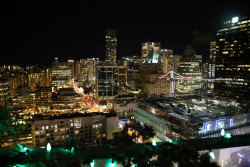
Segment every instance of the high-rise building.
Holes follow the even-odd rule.
[[[88,81],[95,81],[96,79],[96,75],[95,77],[96,71],[96,67],[99,63],[99,59],[97,58],[98,59],[92,58],[88,58],[87,61],[87,77]]]
[[[0,78],[0,106],[5,107],[9,107],[10,105],[10,84],[9,80]]]
[[[213,41],[211,42],[210,43],[209,57],[208,62],[208,78],[212,78],[211,79],[215,78],[215,67],[216,51],[216,41]]]
[[[180,55],[173,55],[173,50],[169,49],[161,49],[161,60],[163,68],[163,73],[166,73],[170,71],[175,71],[175,72],[177,71],[177,67],[182,56]]]
[[[28,76],[28,86],[30,87],[31,91],[36,91],[36,86],[39,85],[40,85],[40,81],[41,77],[40,73],[29,73]]]
[[[122,63],[123,67],[127,69],[127,78],[126,76],[127,83],[125,84],[130,85],[131,85],[131,82],[135,82],[133,80],[133,75],[137,72],[139,72],[139,65],[141,62],[141,58],[137,56],[132,56],[134,57],[123,57],[121,61],[122,61],[121,65]]]
[[[182,57],[179,62],[179,66],[177,68],[177,73],[178,73],[188,79],[184,80],[178,80],[176,87],[177,91],[181,93],[195,93],[196,90],[200,89],[202,85],[201,81],[202,77],[201,68],[201,60],[200,56],[196,56],[196,53],[191,45],[187,45],[187,46],[184,51]]]
[[[70,63],[66,62],[59,62],[57,58],[56,58],[52,66],[52,90],[53,92],[57,90],[67,84],[68,79],[72,76],[72,68]]]
[[[46,87],[50,87],[52,84],[52,77],[51,68],[45,68],[40,70],[41,75],[40,82],[40,86]]]
[[[107,101],[107,105],[109,100],[113,100],[117,94],[118,74],[118,67],[116,66],[97,66],[96,77],[96,97],[101,101]]]
[[[250,19],[246,17],[240,18],[235,16],[232,20],[224,22],[224,27],[217,31],[216,48],[216,64],[215,77],[219,79],[232,79],[232,82],[227,83],[223,82],[215,82],[215,93],[218,95],[237,98],[242,100],[244,99],[249,101],[250,97],[250,57],[249,59],[250,51]]]
[[[117,49],[117,33],[115,29],[109,29],[111,28],[107,29],[106,30],[106,63],[109,65],[116,65]]]
[[[145,42],[147,43],[142,43],[141,52],[142,53],[141,57],[143,60],[144,61],[147,56],[148,56],[150,51],[153,50],[157,56],[159,60],[160,56],[160,44],[161,46],[160,42]]]
[[[50,87],[37,87],[36,90],[35,94],[36,100],[36,104],[37,108],[41,111],[42,110],[48,111],[48,110],[52,104],[52,88]]]
[[[118,85],[121,86],[126,86],[127,82],[127,68],[126,68],[123,66],[119,66],[118,69]]]

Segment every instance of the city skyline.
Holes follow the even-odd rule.
[[[113,28],[117,30],[118,43],[117,48],[117,60],[125,56],[141,55],[141,43],[150,41],[155,42],[161,42],[161,48],[168,49],[173,49],[175,54],[181,54],[188,43],[192,44],[197,53],[203,55],[206,60],[209,53],[209,42],[215,39],[217,30],[221,27],[223,22],[229,20],[235,16],[247,16],[248,8],[246,1],[228,1],[220,2],[210,1],[210,3],[205,4],[190,2],[172,2],[165,6],[159,2],[147,4],[141,2],[125,3],[121,5],[113,2],[97,3],[83,3],[79,4],[73,3],[38,3],[31,4],[22,2],[6,3],[2,12],[4,12],[3,22],[5,31],[1,39],[2,46],[1,55],[6,58],[1,61],[1,65],[16,64],[51,64],[56,56],[61,61],[65,61],[68,59],[73,59],[77,60],[92,57],[100,58],[101,60],[105,59],[105,28]]]

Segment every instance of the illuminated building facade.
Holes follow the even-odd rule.
[[[139,72],[139,65],[141,62],[141,58],[137,56],[132,56],[134,57],[123,57],[121,61],[123,62],[121,63],[120,63],[123,67],[127,69],[127,75],[126,80],[127,78],[127,82],[126,84],[130,86],[131,86],[131,82],[134,82],[133,78],[134,74]]]
[[[211,42],[210,43],[209,57],[208,62],[208,78],[212,78],[211,79],[215,78],[215,69],[216,53],[216,41],[213,41]]]
[[[106,29],[106,63],[109,65],[116,65],[117,49],[117,33],[115,29]]]
[[[0,106],[5,107],[9,107],[10,105],[10,84],[9,80],[0,78]]]
[[[45,69],[41,69],[40,72],[41,76],[40,81],[40,86],[47,87],[52,86],[52,75],[51,68],[43,68]]]
[[[176,73],[177,69],[177,68],[179,64],[179,62],[182,56],[180,55],[163,55],[163,72],[164,74],[170,71],[175,71]]]
[[[35,133],[36,142],[36,146],[46,146],[47,143],[50,142],[52,146],[62,146],[68,138],[74,138],[85,139],[91,143],[98,139],[104,138],[108,139],[112,139],[112,133],[118,131],[118,116],[112,117],[108,117],[103,114],[90,115],[84,114],[79,114],[77,115],[70,115],[64,116],[52,117],[48,119],[37,119],[34,121]]]
[[[112,100],[117,95],[118,79],[118,67],[116,66],[97,66],[96,77],[97,77],[96,82],[96,97],[100,99],[98,100],[104,100],[104,101],[108,100]]]
[[[0,139],[0,143],[1,148],[7,148],[12,147],[12,148],[17,146],[17,143],[27,147],[30,148],[35,148],[35,144],[34,127],[32,123],[33,120],[31,119],[33,118],[32,114],[28,113],[24,113],[24,111],[19,109],[13,109],[9,111],[10,113],[10,115],[13,121],[13,125],[12,125],[16,132],[15,134],[9,134],[5,136],[1,136]],[[21,126],[25,127],[22,130],[18,131],[16,130],[21,128],[19,127]]]
[[[126,68],[122,66],[118,66],[118,85],[121,86],[126,86],[127,82],[127,69]]]
[[[153,50],[156,54],[159,60],[160,56],[160,49],[161,45],[160,42],[145,42],[147,43],[142,43],[141,53],[142,53],[141,57],[144,62],[145,59],[148,55],[151,50]]]
[[[41,77],[40,73],[29,73],[28,76],[28,86],[30,87],[31,91],[36,91],[36,86],[39,85],[40,85],[40,81]]]
[[[90,81],[95,81],[96,79],[96,75],[95,77],[96,71],[96,67],[99,63],[99,59],[97,58],[98,59],[94,58],[88,58],[87,61],[87,68],[86,66],[87,70],[87,80]]]
[[[16,96],[16,90],[18,86],[17,83],[17,78],[13,76],[11,76],[9,77],[10,85],[10,96],[11,98],[15,96]]]
[[[250,61],[249,57],[250,53],[250,30],[249,32],[250,24],[250,19],[246,17],[241,18],[235,17],[230,21],[224,22],[224,27],[217,31],[216,48],[216,66],[215,77],[219,79],[232,79],[233,81],[229,83],[221,82],[215,83],[215,94],[223,96],[232,97],[244,100],[250,100]]]
[[[53,92],[61,88],[66,84],[68,80],[72,75],[72,70],[73,70],[70,63],[66,62],[59,62],[57,58],[56,58],[52,66],[52,90]]]
[[[76,61],[75,68],[75,77],[76,77],[75,79],[79,81],[86,81],[87,79],[87,68],[88,70],[87,65],[87,60],[85,59],[80,59],[80,61]]]
[[[52,88],[50,87],[37,87],[35,94],[36,98],[36,105],[39,110],[44,109],[46,109],[46,111],[48,111],[47,108],[48,110],[52,104]]]
[[[188,79],[186,80],[178,80],[176,87],[177,91],[181,93],[195,93],[196,90],[200,89],[202,85],[201,80],[202,79],[201,66],[200,58],[197,58],[194,50],[191,45],[187,45],[183,53],[183,55],[179,62],[179,66],[177,68],[177,73],[178,73]]]

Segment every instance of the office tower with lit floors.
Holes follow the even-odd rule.
[[[250,97],[250,36],[250,19],[246,17],[240,18],[235,16],[232,20],[224,22],[223,28],[217,31],[216,48],[216,66],[215,77],[218,79],[233,79],[229,82],[215,82],[215,91],[216,95],[230,97],[235,97],[233,98],[249,101]]]
[[[61,88],[66,85],[70,77],[72,77],[72,74],[74,70],[72,66],[73,62],[70,61],[70,60],[67,62],[59,62],[57,57],[55,60],[52,66],[52,90],[53,92],[59,90],[59,88]]]
[[[99,100],[103,102],[103,104],[106,104],[108,108],[112,108],[113,106],[112,107],[113,100],[117,94],[118,80],[118,67],[116,66],[97,66],[96,75],[96,96]]]
[[[106,30],[106,63],[109,65],[116,65],[117,49],[117,33],[115,29],[109,29],[111,28],[107,29]]]
[[[179,93],[195,93],[200,89],[202,85],[201,81],[202,77],[201,68],[201,60],[200,55],[196,55],[196,53],[191,45],[187,45],[182,55],[182,57],[179,62],[179,66],[177,68],[177,73],[178,73],[187,79],[179,80],[178,81],[176,85],[176,88]]]

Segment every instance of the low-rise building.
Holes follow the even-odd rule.
[[[89,140],[94,141],[104,138],[108,139],[112,139],[112,133],[118,131],[118,117],[100,113],[92,114],[80,114],[78,113],[76,114],[56,116],[53,116],[45,118],[38,118],[34,120],[36,146],[45,146],[48,142],[55,146],[59,146],[63,145],[65,141],[69,138],[76,138]]]

